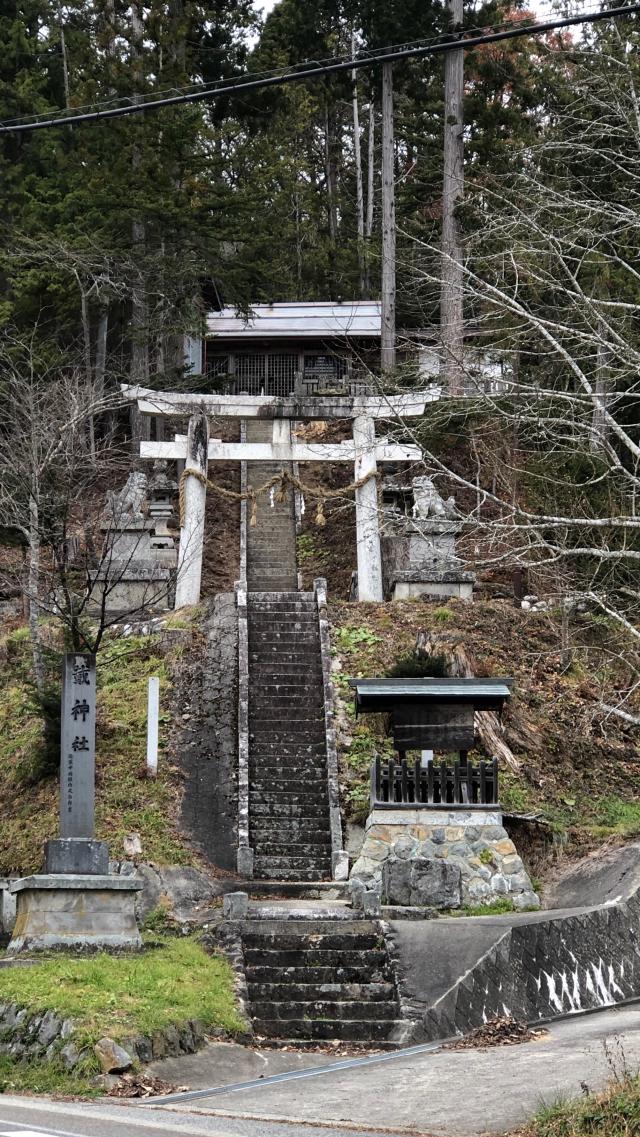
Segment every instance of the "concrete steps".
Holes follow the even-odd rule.
[[[360,1047],[388,1048],[400,1044],[404,1034],[396,988],[384,941],[375,923],[369,921],[315,920],[247,921],[242,935],[246,977],[254,1028],[257,1035],[274,1043],[289,1042],[295,1046],[334,1041]]]
[[[331,880],[331,840],[327,780],[324,699],[317,609],[313,593],[262,592],[248,594],[249,674],[249,786],[250,840],[254,853],[254,874],[256,878],[305,883]]]

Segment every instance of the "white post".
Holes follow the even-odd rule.
[[[159,709],[159,677],[150,677],[148,681],[148,704],[147,727],[147,757],[146,762],[148,775],[154,778],[157,774],[158,764]]]
[[[381,553],[378,520],[378,500],[376,479],[372,477],[355,491],[358,583],[358,600],[383,602]],[[376,456],[375,420],[368,416],[358,416],[353,421],[353,437],[356,449],[355,470],[355,481],[359,480],[369,474],[375,474],[377,469]]]
[[[184,504],[178,559],[175,604],[176,609],[199,603],[203,549],[206,494],[206,479],[208,467],[208,453],[209,431],[207,416],[201,411],[190,417],[187,440],[186,473],[183,492]]]

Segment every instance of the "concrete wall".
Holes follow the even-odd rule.
[[[412,1018],[422,1020],[415,1037],[423,1039],[441,1039],[472,1030],[492,1018],[510,1015],[521,1021],[532,1022],[614,1005],[640,995],[640,893],[630,899],[608,906],[564,912],[542,912],[514,918],[436,921],[433,929],[393,925],[394,953],[398,958],[405,1002],[413,1007]]]
[[[201,657],[194,659],[192,648],[189,667],[181,677],[176,695],[178,715],[183,714],[184,725],[174,750],[176,761],[184,773],[184,789],[181,824],[185,831],[210,862],[223,869],[235,871],[237,842],[237,652],[237,618],[234,594],[218,594],[205,612],[202,625],[204,639]]]

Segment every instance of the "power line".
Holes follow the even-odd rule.
[[[63,125],[110,119],[171,106],[190,104],[233,94],[300,82],[324,75],[371,67],[381,63],[433,56],[462,48],[467,49],[485,44],[499,42],[582,24],[622,17],[640,12],[640,2],[615,8],[506,29],[472,37],[462,36],[422,47],[412,47],[395,50],[384,49],[374,54],[339,59],[331,63],[309,67],[307,62],[297,65],[278,75],[238,81],[223,81],[217,85],[190,93],[83,113],[71,114],[64,112],[52,118],[22,123],[0,125],[0,134],[29,132]]]

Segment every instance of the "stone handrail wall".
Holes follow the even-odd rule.
[[[510,927],[491,947],[425,1014],[421,1036],[435,1040],[470,1031],[492,1018],[510,1015],[520,1021],[535,1022],[610,1006],[640,996],[640,894],[636,893],[629,900],[559,916],[549,912],[548,919],[536,919]]]
[[[240,584],[246,591],[247,573],[247,543],[248,503],[245,496],[248,482],[246,461],[240,461],[240,489],[241,493],[240,506]],[[240,426],[240,442],[246,442],[246,421],[242,420]]]
[[[318,578],[313,582],[318,612],[320,643],[322,662],[328,789],[331,837],[333,879],[344,880],[348,878],[348,857],[344,851],[339,796],[338,759],[336,733],[336,722],[333,687],[331,676],[331,654],[329,624],[327,616],[327,585],[325,578]]]
[[[238,846],[237,869],[240,874],[249,879],[253,876],[253,852],[250,847],[249,826],[249,658],[246,580],[236,583],[236,602],[238,621]]]

